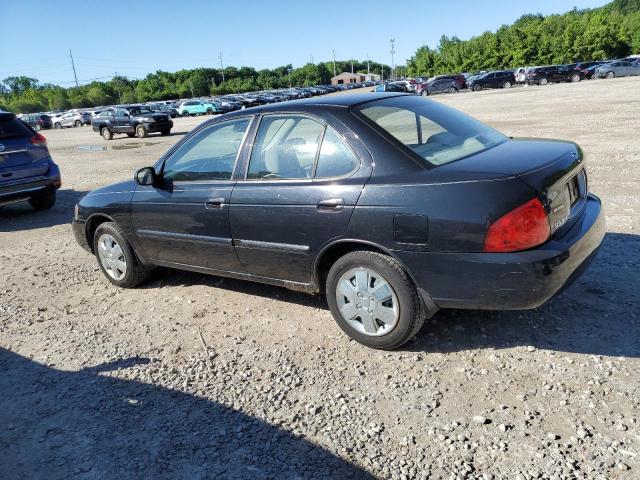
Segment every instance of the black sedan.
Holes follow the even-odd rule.
[[[589,264],[604,237],[605,225],[600,200],[587,192],[587,177],[580,148],[572,142],[510,138],[449,107],[414,95],[371,93],[302,100],[243,110],[204,122],[174,146],[152,166],[139,170],[132,180],[101,188],[86,195],[78,204],[72,227],[78,242],[97,257],[100,268],[112,284],[131,288],[143,282],[156,265],[262,282],[311,293],[325,292],[335,321],[352,338],[370,347],[388,349],[401,346],[418,332],[424,320],[441,308],[530,309],[545,303],[567,285]]]

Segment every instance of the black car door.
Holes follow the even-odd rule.
[[[349,144],[337,131],[345,131],[345,126],[337,126],[337,130],[315,117],[299,114],[274,114],[263,116],[256,134],[244,179],[238,181],[233,191],[230,209],[230,223],[237,255],[246,270],[255,275],[301,283],[310,283],[313,270],[313,260],[320,249],[331,239],[339,236],[345,231],[362,189],[371,172],[370,159],[363,159],[364,153],[354,154],[353,141]]]
[[[487,77],[487,78],[486,82],[488,87],[493,88],[497,87],[496,86],[496,73],[490,73]]]
[[[115,111],[114,131],[122,133],[127,133],[130,126],[130,116],[128,111],[120,108]]]
[[[144,256],[160,264],[173,264],[195,266],[215,270],[236,272],[242,270],[234,251],[229,226],[229,203],[234,182],[233,173],[243,139],[252,117],[244,117],[212,124],[198,130],[168,155],[160,169],[163,184],[157,186],[138,186],[133,196],[131,208],[131,218],[137,240]]]

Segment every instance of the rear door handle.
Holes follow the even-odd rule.
[[[210,199],[205,201],[205,207],[208,209],[218,209],[224,207],[225,203],[225,199],[223,198],[213,198],[215,199]]]
[[[342,210],[344,207],[344,199],[325,199],[327,200],[322,200],[317,203],[317,209],[323,211],[331,211]]]

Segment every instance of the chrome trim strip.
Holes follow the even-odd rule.
[[[306,245],[301,245],[280,243],[260,241],[250,240],[239,240],[237,239],[233,242],[236,247],[242,247],[252,249],[257,249],[296,253],[309,253],[310,247]]]
[[[141,229],[136,230],[136,234],[141,237],[150,238],[158,238],[201,243],[223,245],[232,246],[233,244],[231,238],[216,237],[168,232]]]

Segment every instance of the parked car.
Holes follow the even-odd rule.
[[[85,116],[78,113],[72,112],[67,112],[52,117],[51,120],[54,128],[58,129],[66,127],[79,127],[86,123],[86,119]]]
[[[535,84],[542,85],[546,85],[549,83],[574,82],[580,82],[583,78],[583,74],[581,71],[574,68],[569,68],[565,65],[556,65],[552,66],[538,67],[531,70],[527,73],[527,82],[531,85]]]
[[[493,72],[488,72],[477,77],[471,80],[470,81],[468,87],[473,91],[480,91],[486,88],[503,88],[507,89],[512,87],[515,83],[515,77],[513,71],[495,71]]]
[[[131,137],[137,136],[139,138],[147,137],[149,133],[153,133],[158,132],[165,136],[170,134],[173,123],[168,114],[155,112],[146,106],[138,106],[134,105],[117,108],[113,111],[106,111],[95,117],[92,124],[94,132],[99,132],[102,137],[106,140],[111,140],[114,134],[124,133]]]
[[[147,106],[151,109],[155,111],[167,114],[172,118],[175,118],[179,116],[178,110],[172,104],[160,103],[154,104],[148,104]]]
[[[376,86],[372,91],[375,92],[398,92],[407,93],[404,85],[392,82],[387,82]]]
[[[45,137],[20,120],[13,113],[3,112],[0,115],[0,206],[16,202],[27,201],[37,210],[45,210],[54,206],[56,199],[56,192],[61,186],[61,177],[59,168],[53,160],[48,150]]]
[[[26,123],[32,128],[36,130],[47,129],[51,129],[53,125],[52,121],[50,116],[45,114],[27,114],[20,117],[21,120]]]
[[[611,78],[629,76],[635,76],[640,75],[640,62],[634,62],[626,61],[615,61],[601,65],[596,69],[594,74],[596,78]]]
[[[515,70],[514,75],[515,83],[519,84],[523,84],[526,83],[526,68],[524,67],[520,67]]]
[[[216,113],[220,113],[217,107],[214,103],[198,100],[189,100],[181,103],[177,109],[179,116],[185,116],[202,115],[206,114],[210,115]]]
[[[400,347],[418,332],[424,320],[440,308],[526,309],[539,307],[576,279],[595,255],[606,233],[600,199],[588,193],[582,150],[573,142],[510,138],[446,105],[413,95],[367,93],[287,103],[232,113],[202,123],[155,163],[136,172],[133,179],[91,191],[78,203],[72,229],[79,244],[94,255],[107,280],[120,287],[134,287],[145,280],[155,265],[268,283],[311,293],[324,292],[335,320],[350,337],[370,347],[388,349]]]
[[[461,90],[467,88],[467,84],[465,75],[460,74],[456,74],[454,75],[440,75],[430,79],[430,81],[441,80],[452,80],[456,82],[456,89]]]
[[[419,95],[425,96],[442,93],[456,93],[459,91],[457,87],[457,81],[450,79],[437,79],[430,82],[417,84],[415,93]]]

